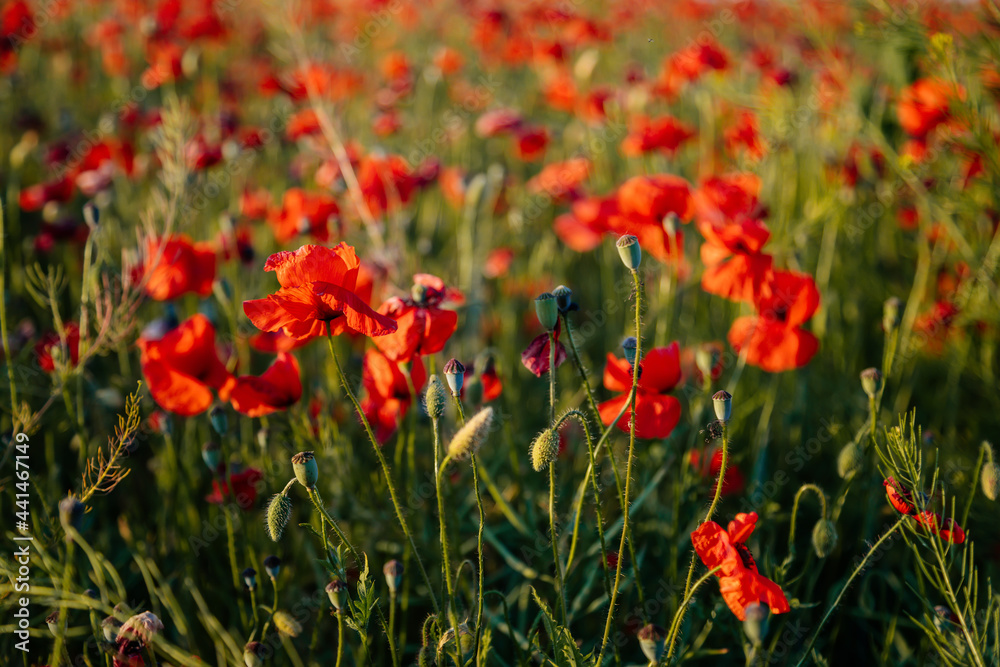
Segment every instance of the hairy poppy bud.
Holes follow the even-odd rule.
[[[268,575],[273,581],[279,574],[282,561],[277,555],[270,555],[264,559],[263,564]]]
[[[633,235],[624,235],[618,238],[616,244],[620,257],[627,268],[633,271],[637,270],[641,262],[641,249],[637,237]]]
[[[447,447],[447,455],[454,459],[459,459],[471,454],[475,454],[484,442],[491,428],[494,412],[493,407],[486,407],[470,419],[466,423],[454,436]]]
[[[338,612],[342,610],[347,603],[348,595],[348,588],[346,584],[339,579],[333,579],[325,588],[326,592],[331,603]]]
[[[769,607],[765,604],[755,601],[748,605],[745,610],[745,617],[743,627],[746,635],[755,646],[766,638],[768,629],[769,611]]]
[[[425,395],[425,402],[428,415],[433,419],[438,419],[443,415],[447,398],[443,384],[437,374],[432,374],[429,379]]]
[[[834,523],[825,519],[820,519],[815,525],[812,532],[812,541],[813,547],[817,556],[822,559],[829,555],[836,546],[838,538]]]
[[[299,483],[309,489],[314,488],[318,479],[318,464],[316,463],[313,451],[304,451],[294,455],[291,459],[295,476]]]
[[[550,428],[541,432],[536,438],[531,446],[531,454],[532,464],[535,471],[541,471],[555,460],[558,453],[559,437],[558,433],[554,429]]]
[[[275,627],[281,634],[293,638],[298,636],[302,631],[302,626],[291,614],[282,610],[278,610],[272,617]]]
[[[465,367],[457,359],[451,358],[445,365],[443,369],[448,385],[452,392],[453,396],[459,396],[463,385],[464,379]]]
[[[896,297],[891,297],[884,302],[883,311],[883,317],[882,324],[886,333],[891,333],[898,327],[901,321],[901,317],[902,303],[900,299]]]
[[[995,501],[998,496],[998,491],[1000,491],[1000,466],[993,462],[989,462],[984,465],[981,474],[981,484],[984,495],[989,499]]]
[[[875,398],[882,386],[882,374],[877,368],[868,368],[861,372],[860,377],[863,389],[870,398]]]
[[[462,623],[458,628],[458,643],[463,662],[469,659],[474,648],[475,638],[473,634],[466,623]],[[454,648],[455,644],[455,629],[449,628],[441,637],[438,644],[438,651],[442,653],[446,653]]]
[[[246,667],[262,667],[264,663],[264,658],[268,650],[266,646],[260,642],[249,642],[244,648],[243,656]]]
[[[255,569],[250,566],[242,571],[241,575],[247,588],[252,590],[256,588],[256,575],[257,573]]]
[[[121,626],[121,622],[113,616],[107,616],[101,621],[102,632],[104,637],[107,642],[112,643],[114,642]]]
[[[210,421],[213,428],[218,435],[225,435],[228,431],[228,417],[225,409],[222,405],[216,404],[210,412]]]
[[[213,441],[209,441],[203,445],[201,454],[203,460],[206,465],[213,473],[219,470],[221,463],[221,449],[219,444]]]
[[[862,466],[864,462],[864,455],[860,446],[853,442],[850,442],[842,448],[838,456],[837,463],[837,467],[838,475],[843,479],[853,476]]]
[[[728,421],[731,416],[731,409],[732,395],[724,390],[720,390],[713,395],[713,401],[714,411],[717,418],[722,421]]]
[[[284,492],[274,495],[267,507],[266,514],[266,531],[271,540],[276,542],[280,540],[284,529],[290,518],[292,506],[290,498]]]
[[[552,294],[547,292],[536,297],[534,301],[535,311],[539,321],[544,329],[550,332],[554,330],[558,321],[558,305],[556,297]]]
[[[636,337],[630,336],[623,341],[622,346],[626,361],[633,367],[635,367],[637,360],[637,349],[638,345]]]
[[[402,577],[404,570],[402,563],[394,558],[383,565],[383,573],[391,595],[395,595],[402,581]]]
[[[651,624],[647,624],[639,630],[638,637],[641,649],[651,664],[657,664],[662,656],[665,648],[665,642],[666,634],[664,628]]]
[[[572,304],[572,290],[568,287],[564,285],[560,285],[555,288],[552,291],[553,296],[555,296],[559,312],[564,313],[568,312],[571,308]]]

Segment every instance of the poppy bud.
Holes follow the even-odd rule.
[[[437,374],[432,374],[429,379],[425,395],[425,402],[428,415],[433,419],[439,419],[443,414],[447,398],[444,387]]]
[[[103,619],[101,623],[102,631],[104,637],[107,642],[112,643],[114,642],[121,626],[121,622],[113,616],[108,616]]]
[[[475,640],[474,636],[470,631],[466,623],[462,623],[458,628],[458,644],[463,658],[463,662],[469,659],[474,648]],[[449,628],[441,637],[438,644],[438,651],[444,653],[455,646],[455,629]]]
[[[279,633],[288,637],[297,637],[302,631],[302,626],[291,614],[282,610],[278,610],[272,617],[275,626]]]
[[[260,642],[250,642],[245,646],[243,656],[246,667],[262,667],[267,650],[266,646]]]
[[[275,555],[270,555],[263,561],[266,572],[271,579],[276,579],[280,571],[281,559]]]
[[[1000,466],[993,462],[989,462],[984,465],[981,474],[981,484],[984,495],[989,499],[995,501],[998,496],[998,491],[1000,491]]]
[[[466,423],[454,436],[447,447],[447,455],[454,459],[460,459],[470,454],[475,454],[483,443],[491,429],[494,411],[492,407],[486,407],[470,419]]]
[[[813,547],[817,556],[822,559],[829,555],[836,546],[838,537],[833,522],[825,519],[820,519],[815,525],[812,532],[812,541]]]
[[[266,531],[271,540],[276,542],[280,540],[284,529],[290,518],[292,506],[290,498],[284,493],[279,493],[274,496],[269,503],[266,512]]]
[[[256,439],[259,447],[263,450],[265,450],[267,446],[270,434],[269,428],[263,427],[258,430],[256,435]]]
[[[901,315],[902,303],[900,299],[896,297],[891,297],[884,302],[882,324],[886,333],[891,333],[899,326],[901,319]]]
[[[866,394],[871,398],[875,398],[882,386],[882,374],[877,368],[868,368],[861,372],[860,377],[862,386]]]
[[[541,432],[536,438],[531,446],[531,452],[532,464],[535,471],[541,471],[555,460],[558,453],[559,437],[557,432],[554,429],[550,428]]]
[[[418,667],[432,667],[435,663],[435,657],[432,649],[426,646],[422,646],[418,654],[418,661],[417,663]]]
[[[572,305],[572,290],[564,285],[560,285],[555,288],[552,291],[553,296],[555,296],[559,312],[561,313],[565,313],[569,311]]]
[[[339,612],[343,609],[347,602],[348,596],[348,588],[346,584],[339,579],[333,579],[325,588],[329,599],[334,608]]]
[[[83,207],[83,214],[84,220],[88,227],[92,229],[96,228],[99,222],[100,212],[97,206],[92,201],[88,201]]]
[[[207,467],[214,473],[219,470],[221,463],[221,449],[218,443],[210,441],[204,444],[202,448],[202,458]]]
[[[453,396],[459,396],[463,385],[465,368],[457,359],[452,358],[445,365],[443,371],[445,375],[448,385],[452,392]]]
[[[535,311],[539,321],[545,330],[550,332],[554,330],[558,321],[558,305],[556,297],[552,294],[547,292],[536,297],[534,301]]]
[[[838,456],[837,463],[837,467],[838,475],[843,479],[853,476],[862,466],[864,462],[864,457],[862,449],[855,442],[850,442],[842,448]]]
[[[726,422],[731,418],[731,409],[732,395],[724,390],[720,390],[713,395],[713,401],[714,411],[717,419]]]
[[[225,435],[228,431],[228,418],[225,409],[222,405],[216,404],[210,412],[210,421],[213,428],[218,435]]]
[[[763,641],[767,635],[769,622],[769,607],[765,604],[755,601],[748,605],[745,610],[745,616],[743,625],[745,634],[755,646]]]
[[[45,620],[49,630],[56,637],[59,633],[58,621],[60,612],[56,610],[49,615]]]
[[[256,588],[256,575],[257,573],[255,569],[251,567],[249,567],[242,571],[241,575],[248,589],[252,590]]]
[[[395,595],[402,581],[402,577],[404,570],[402,563],[394,559],[387,562],[383,567],[383,573],[391,595]]]
[[[626,361],[634,368],[637,360],[637,338],[630,336],[623,341],[622,346]]]
[[[651,664],[657,664],[662,656],[665,648],[665,641],[666,635],[665,631],[662,627],[651,624],[647,624],[639,630],[638,635],[641,649]]]
[[[60,523],[66,529],[70,526],[79,531],[86,508],[76,497],[70,495],[59,502],[58,506]]]
[[[641,249],[637,237],[633,235],[624,235],[618,238],[616,244],[620,257],[627,268],[633,271],[637,270],[641,262]]]
[[[315,460],[314,453],[310,451],[296,453],[291,459],[294,473],[297,480],[308,489],[314,488],[318,479],[318,465]]]

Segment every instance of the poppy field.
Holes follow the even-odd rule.
[[[714,665],[987,667],[1000,664],[1000,504],[1000,391],[1000,1],[630,0],[288,0],[0,0],[0,632],[0,665],[31,667],[623,666]]]

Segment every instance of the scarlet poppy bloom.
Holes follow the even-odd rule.
[[[924,138],[935,128],[951,119],[949,108],[951,101],[965,99],[965,88],[940,79],[927,78],[918,80],[902,91],[897,108],[900,124],[906,133],[917,138]]]
[[[231,497],[241,509],[246,510],[253,506],[258,494],[258,484],[263,478],[263,474],[260,470],[250,467],[238,472],[233,472],[228,476],[232,486],[232,494],[226,479],[224,464],[220,468],[218,479],[213,479],[213,491],[205,498],[207,502],[222,505]]]
[[[378,350],[370,349],[366,351],[363,363],[362,385],[367,393],[361,404],[362,410],[375,432],[376,439],[381,443],[386,442],[396,430],[400,422],[411,407],[413,398],[407,378],[399,363],[392,361]],[[414,356],[410,362],[410,381],[418,395],[426,380],[426,372],[422,361],[419,356]]]
[[[161,239],[147,239],[144,265],[137,270],[138,278],[145,281],[144,290],[152,298],[159,301],[171,300],[191,292],[204,296],[211,295],[216,273],[216,250],[211,242],[193,242],[185,235],[172,235]]]
[[[395,332],[376,338],[375,343],[381,352],[394,362],[411,360],[414,356],[431,354],[441,351],[447,341],[457,328],[457,312],[438,307],[446,301],[461,301],[464,297],[456,290],[446,287],[441,279],[429,274],[416,274],[411,296],[407,298],[393,297],[381,305],[377,312],[396,321],[397,327]]]
[[[926,510],[914,516],[914,519],[933,533],[937,534],[946,541],[956,544],[960,544],[964,543],[966,536],[964,531],[955,521],[950,518],[942,518],[939,513]]]
[[[288,352],[306,345],[312,339],[308,338],[298,339],[286,335],[281,329],[273,332],[258,332],[250,337],[249,343],[252,348],[260,352],[269,353],[273,353]]]
[[[302,390],[299,365],[294,356],[286,352],[279,352],[275,360],[261,376],[241,376],[230,381],[219,392],[220,400],[229,401],[238,412],[253,417],[259,417],[279,410],[283,410],[295,403],[301,398]]]
[[[755,528],[758,517],[757,512],[737,514],[725,530],[718,524],[711,521],[703,523],[691,535],[693,547],[704,564],[711,569],[722,567],[716,574],[719,579],[721,593],[727,605],[739,620],[745,620],[747,606],[756,603],[767,604],[771,614],[781,614],[791,610],[785,595],[779,586],[759,573],[756,563],[746,544]]]
[[[549,334],[545,332],[535,337],[521,355],[522,364],[538,378],[550,371],[550,353]],[[555,349],[555,365],[557,369],[567,358],[567,351],[559,339],[561,328],[561,323],[557,323],[554,333]]]
[[[683,144],[696,134],[695,129],[672,116],[668,115],[657,119],[638,118],[635,127],[622,142],[622,153],[629,157],[639,157],[644,154],[656,150],[672,155]]]
[[[758,160],[766,154],[767,148],[759,132],[756,115],[752,111],[744,110],[739,113],[735,122],[725,130],[724,135],[727,150],[734,156],[741,150],[745,150],[748,157],[754,160]]]
[[[592,161],[583,157],[577,157],[562,162],[546,165],[541,172],[528,181],[527,186],[528,191],[532,193],[546,193],[552,200],[559,201],[571,200],[579,196],[579,186],[589,175]]]
[[[463,399],[466,394],[466,388],[468,388],[473,378],[478,378],[482,389],[482,394],[480,400],[484,404],[496,399],[501,395],[503,387],[502,382],[496,370],[494,357],[490,356],[487,358],[482,372],[477,375],[474,363],[470,363],[465,366],[464,381],[460,394]]]
[[[292,338],[300,339],[321,335],[354,332],[373,337],[389,334],[398,329],[395,321],[374,311],[354,292],[360,263],[353,247],[342,242],[333,248],[313,245],[306,245],[293,252],[285,251],[270,255],[263,270],[276,272],[281,289],[263,299],[244,301],[244,312],[259,329],[272,332],[280,330]]]
[[[772,257],[761,251],[771,233],[761,221],[743,218],[739,222],[715,224],[702,220],[698,221],[698,228],[705,240],[700,249],[701,258],[706,268],[701,280],[702,288],[707,292],[735,301],[753,302],[754,295],[760,293],[772,274]]]
[[[52,354],[53,349],[59,348],[62,355],[62,341],[56,332],[51,332],[44,335],[35,346],[35,351],[39,365],[44,372],[51,373],[56,369]],[[80,331],[78,325],[73,322],[69,322],[64,325],[65,340],[71,366],[75,367],[79,359],[79,351]]]
[[[649,350],[640,362],[641,372],[638,383],[635,404],[635,433],[638,438],[655,439],[668,437],[679,421],[681,413],[681,405],[676,397],[665,395],[681,381],[680,353],[678,343],[674,342],[667,346]],[[603,382],[607,389],[622,393],[618,396],[602,403],[598,407],[604,425],[610,425],[621,409],[629,404],[629,395],[632,384],[632,369],[627,360],[615,357],[612,353],[608,353]],[[616,425],[622,432],[630,433],[632,416],[631,409],[627,406],[623,415]]]
[[[511,109],[505,108],[500,108],[483,113],[476,121],[475,126],[475,131],[477,135],[484,138],[497,136],[501,134],[512,132],[520,128],[523,122],[521,115],[517,112]]]
[[[530,162],[540,160],[544,155],[549,142],[549,134],[545,128],[526,127],[517,132],[516,152],[518,159],[526,162]]]
[[[701,452],[697,450],[691,450],[689,457],[689,463],[703,479],[709,479],[713,481],[712,490],[713,495],[718,484],[718,476],[721,469],[722,457],[722,449],[713,449],[710,457],[705,456],[706,452]],[[722,496],[728,496],[742,493],[745,486],[745,478],[738,467],[728,464],[721,491]]]
[[[617,197],[613,195],[609,197],[591,197],[579,199],[572,204],[571,212],[557,217],[554,222],[554,230],[562,242],[575,251],[582,253],[592,251],[601,244],[604,234],[611,231],[609,223],[612,217],[619,214]]]
[[[276,240],[280,243],[286,243],[301,234],[308,234],[320,242],[325,242],[330,238],[329,221],[339,215],[340,211],[336,201],[332,196],[320,193],[310,193],[298,188],[291,188],[284,193],[281,208],[270,210],[267,220],[274,231]]]
[[[709,178],[702,181],[697,189],[692,192],[691,199],[694,215],[697,220],[713,223],[736,221],[743,217],[756,219],[763,217],[764,212],[760,205],[758,197],[761,184],[759,177],[753,174],[741,173],[733,173]]]
[[[815,313],[819,305],[819,293],[811,276],[791,271],[776,271],[766,287],[755,298],[756,315],[737,318],[729,330],[728,339],[735,352],[746,355],[747,363],[772,373],[799,368],[808,363],[818,350],[819,342],[812,333],[801,328]]]
[[[23,189],[19,195],[19,207],[25,211],[37,211],[50,201],[63,202],[69,201],[74,195],[74,181],[69,176],[43,184],[37,184]]]
[[[215,329],[207,317],[198,313],[156,340],[140,337],[138,344],[141,351],[141,368],[153,398],[161,408],[179,415],[190,416],[205,412],[213,403],[212,389],[220,390],[232,379],[216,350]]]

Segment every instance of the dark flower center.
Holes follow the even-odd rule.
[[[740,543],[734,545],[735,548],[740,557],[744,567],[748,569],[756,569],[755,561],[750,551],[745,544]]]

